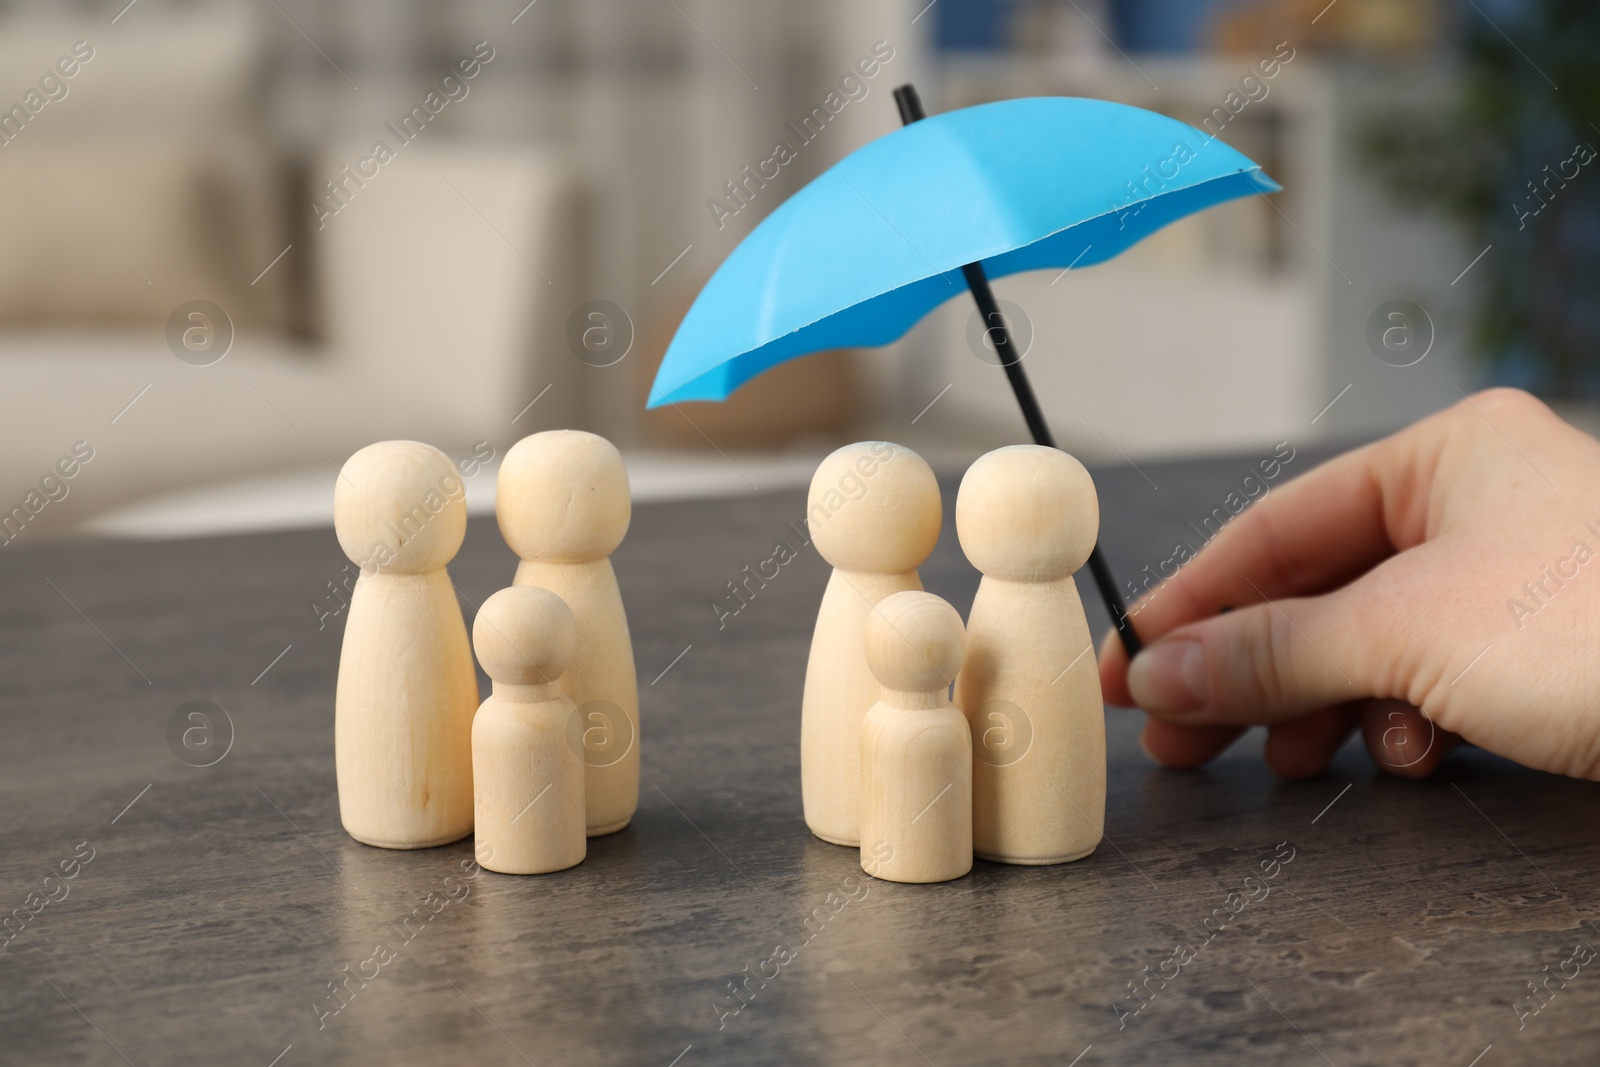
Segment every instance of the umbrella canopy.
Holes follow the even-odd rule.
[[[967,290],[961,267],[978,261],[991,278],[1041,268],[1084,267],[1109,259],[1170,222],[1230,199],[1280,189],[1253,161],[1200,130],[1154,112],[1101,100],[1045,97],[1002,101],[940,114],[892,132],[856,150],[778,207],[740,243],[703,289],[670,344],[649,397],[650,408],[688,400],[720,400],[760,372],[789,359],[823,349],[887,344],[901,336],[938,304]]]

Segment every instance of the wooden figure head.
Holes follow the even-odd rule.
[[[467,518],[464,484],[451,458],[435,447],[415,441],[390,441],[371,444],[352,455],[342,469],[335,485],[334,522],[339,542],[346,555],[366,571],[400,574],[418,574],[440,569],[454,557],[463,542]]]
[[[1014,445],[995,450],[979,458],[968,470],[957,493],[956,518],[958,538],[969,561],[985,575],[1011,581],[1048,581],[1070,576],[1086,562],[1098,536],[1098,501],[1092,478],[1077,459],[1057,449],[1035,445]]]
[[[606,438],[577,430],[553,430],[530,435],[509,448],[497,476],[497,517],[503,537],[520,558],[562,563],[586,562],[608,557],[625,537],[631,518],[631,496],[626,469],[619,451]]]
[[[936,478],[927,463],[915,451],[886,442],[863,442],[842,447],[824,459],[813,476],[808,497],[807,525],[819,553],[833,566],[850,570],[902,574],[920,566],[934,550],[942,522],[942,505]]]
[[[867,619],[865,631],[866,658],[874,675],[886,689],[904,692],[939,692],[955,680],[965,655],[966,633],[960,616],[952,606],[934,594],[918,591],[904,591],[890,595],[878,603]]]
[[[499,590],[483,603],[473,625],[473,644],[478,660],[493,681],[510,685],[539,685],[556,682],[567,669],[576,653],[576,622],[564,599],[549,590],[532,586],[514,586]]]

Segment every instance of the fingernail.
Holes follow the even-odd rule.
[[[1177,639],[1151,645],[1134,658],[1128,673],[1128,685],[1139,706],[1152,711],[1173,713],[1192,712],[1206,706],[1210,698],[1204,652],[1201,642],[1190,639]]]

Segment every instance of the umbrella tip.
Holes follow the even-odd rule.
[[[926,113],[920,100],[920,96],[914,86],[908,82],[897,87],[893,91],[893,95],[900,113],[903,125],[909,125],[926,117]]]

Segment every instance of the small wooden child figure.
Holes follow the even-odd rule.
[[[820,839],[845,846],[861,845],[858,820],[859,734],[862,718],[879,696],[879,687],[867,665],[863,648],[864,626],[875,604],[892,593],[923,588],[916,570],[934,550],[943,518],[937,479],[924,459],[908,448],[881,441],[847,445],[825,458],[814,474],[808,498],[808,528],[818,551],[834,568],[817,615],[804,684],[801,723],[802,802],[807,825]]]
[[[961,667],[967,638],[958,613],[939,597],[921,591],[902,591],[880,601],[865,624],[866,659],[882,687],[881,699],[867,711],[860,733],[860,819],[862,868],[877,878],[908,883],[930,883],[960,878],[972,867],[972,746],[966,718],[949,701],[947,689]]]
[[[1098,504],[1091,476],[1075,458],[1054,448],[1021,444],[990,452],[975,462],[962,479],[956,506],[957,535],[968,559],[983,575],[970,615],[968,654],[956,686],[956,700],[971,722],[974,751],[974,849],[980,859],[1041,866],[1079,859],[1094,851],[1102,836],[1106,783],[1106,745],[1102,697],[1086,619],[1072,576],[1087,560],[1098,534]]]
[[[352,595],[340,657],[335,699],[335,756],[341,820],[349,835],[367,844],[396,849],[424,848],[459,840],[473,829],[471,727],[479,693],[462,613],[445,567],[462,545],[466,526],[465,488],[451,459],[433,446],[411,441],[388,441],[364,447],[348,459],[335,483],[334,524],[341,549],[362,569]]]
[[[483,868],[510,874],[537,874],[561,870],[579,864],[586,856],[584,764],[577,706],[561,692],[560,679],[577,650],[575,617],[560,597],[540,587],[518,586],[500,590],[483,603],[473,626],[473,640],[478,659],[493,681],[492,693],[479,709],[472,727],[476,829],[475,851]]]

